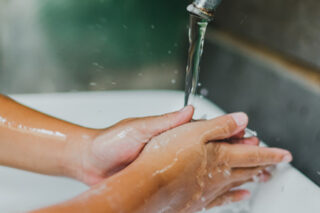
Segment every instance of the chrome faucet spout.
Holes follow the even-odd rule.
[[[220,4],[222,0],[194,0],[192,4],[190,4],[187,8],[187,10],[191,13],[209,21],[213,20],[214,16],[214,11],[219,4]]]

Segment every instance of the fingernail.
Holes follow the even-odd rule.
[[[243,126],[247,124],[248,120],[248,118],[246,114],[244,113],[235,113],[231,114],[232,117],[238,126]]]
[[[180,110],[179,112],[184,112],[190,109],[190,107],[191,107],[193,106],[189,105],[185,107]]]
[[[287,154],[283,157],[282,162],[288,163],[292,161],[292,159],[293,159],[291,154]]]
[[[186,110],[188,106],[185,107],[178,111],[181,112],[182,112]]]

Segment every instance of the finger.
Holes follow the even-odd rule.
[[[245,131],[244,130],[240,132],[231,137],[231,139],[242,139],[244,137],[245,133]]]
[[[154,116],[142,118],[137,119],[137,128],[141,131],[143,131],[143,134],[153,137],[164,132],[168,130],[189,122],[191,121],[194,111],[194,109],[191,105],[186,107],[179,111],[174,112],[158,116]]]
[[[261,172],[251,178],[246,181],[236,183],[232,188],[237,187],[249,182],[263,183],[268,182],[271,178],[272,174],[266,171],[267,170],[262,170]]]
[[[193,123],[196,127],[192,129],[198,133],[203,133],[205,142],[210,141],[220,140],[232,137],[245,129],[248,123],[248,118],[246,114],[241,112],[239,113],[234,113],[226,115],[210,120]]]
[[[260,142],[260,141],[257,137],[254,137],[250,138],[246,138],[238,139],[234,139],[229,142],[232,144],[245,144],[250,145],[259,146]]]
[[[235,182],[228,186],[226,191],[233,190],[231,189],[236,189],[236,188],[241,186],[247,183],[254,182],[255,182],[254,178],[249,178],[249,179],[242,181]]]
[[[268,182],[271,178],[272,174],[265,170],[263,170],[263,172],[257,176],[260,183],[261,182]]]
[[[232,183],[230,189],[240,186],[246,183],[252,182],[263,183],[268,182],[271,178],[272,174],[265,170],[260,170],[255,174],[254,173],[252,174],[247,176],[248,179],[244,180],[242,180]],[[242,179],[244,178],[239,178]],[[260,168],[262,169],[262,167]]]
[[[262,174],[265,167],[253,167],[251,168],[236,168],[232,169],[230,179],[233,182],[239,182],[246,181],[253,178],[254,177],[260,175],[258,174]]]
[[[232,168],[239,167],[251,167],[271,165],[283,162],[287,163],[292,161],[292,156],[289,151],[277,148],[273,148],[259,147],[250,145],[234,144],[229,144],[225,143],[220,145],[221,153],[226,153],[224,157],[228,163]]]
[[[206,206],[206,209],[208,209],[219,206],[224,205],[230,204],[230,203],[234,202],[238,202],[249,198],[250,196],[250,192],[247,190],[231,190],[233,191],[229,191],[219,197],[210,203]]]

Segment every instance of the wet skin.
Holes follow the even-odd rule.
[[[153,137],[167,130],[188,122],[191,120],[193,111],[190,107],[185,110],[162,115],[142,118],[132,118],[124,120],[108,128],[102,129],[93,129],[87,128],[58,119],[31,109],[18,103],[6,96],[0,95],[0,165],[6,166],[52,175],[58,175],[71,177],[90,185],[95,184],[122,169],[133,161],[138,155],[147,142]]]
[[[35,212],[79,212],[83,211],[94,212],[194,212],[205,207],[209,208],[213,206],[221,204],[226,200],[236,201],[248,197],[248,192],[244,190],[229,191],[233,188],[251,180],[255,176],[263,173],[264,167],[282,162],[289,162],[292,158],[288,151],[275,148],[262,148],[249,143],[239,144],[232,144],[223,142],[224,139],[229,139],[242,133],[247,124],[247,116],[241,112],[220,117],[216,119],[185,124],[153,138],[146,146],[139,157],[130,165],[118,173],[96,185],[86,192],[71,200],[61,204],[40,210]]]
[[[71,177],[93,186],[90,190],[67,202],[37,211],[40,212],[156,212],[160,211],[173,212],[193,212],[204,207],[210,207],[222,204],[226,201],[238,201],[248,197],[249,192],[245,190],[229,191],[235,187],[253,179],[251,177],[258,175],[263,179],[267,180],[271,175],[264,171],[265,166],[272,165],[283,161],[288,163],[292,159],[291,154],[285,150],[258,147],[258,138],[243,139],[243,131],[248,122],[247,116],[242,113],[228,115],[212,120],[189,123],[193,114],[193,108],[189,106],[180,111],[160,116],[127,119],[107,129],[89,129],[54,118],[21,105],[6,96],[0,96],[0,164],[41,173]]]

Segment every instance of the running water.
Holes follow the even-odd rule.
[[[194,15],[190,15],[189,39],[190,45],[189,50],[187,67],[186,71],[185,90],[185,97],[184,104],[186,107],[189,103],[190,105],[196,96],[199,77],[200,67],[200,62],[203,50],[205,34],[207,29],[208,21]]]
[[[190,104],[194,105],[194,103],[196,96],[198,85],[200,70],[200,63],[204,45],[204,41],[207,27],[209,22],[201,17],[190,14],[189,38],[189,42],[190,44],[189,49],[187,66],[186,71],[185,88],[185,92],[184,107]],[[254,131],[246,128],[245,133],[245,138],[256,137],[257,133]]]

